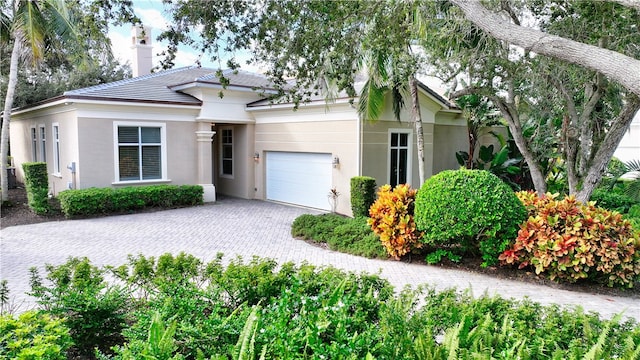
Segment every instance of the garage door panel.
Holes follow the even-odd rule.
[[[331,174],[332,170],[331,159],[331,154],[320,153],[266,152],[266,190],[267,199],[327,210],[331,210],[326,196],[331,187]]]

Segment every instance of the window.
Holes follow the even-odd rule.
[[[41,159],[42,163],[47,161],[46,152],[46,139],[45,126],[40,124],[39,128],[40,140],[39,146],[40,144],[40,151]]]
[[[53,168],[54,174],[59,174],[61,173],[60,166],[60,150],[59,129],[59,125],[55,122],[52,127],[53,129]]]
[[[38,159],[38,146],[37,141],[38,141],[36,128],[35,127],[31,127],[30,132],[31,130],[32,150],[32,161],[37,163]]]
[[[222,129],[221,136],[221,171],[222,175],[231,176],[233,175],[233,129]]]
[[[117,181],[133,181],[158,180],[166,178],[166,167],[165,162],[166,156],[164,147],[165,129],[164,124],[154,125],[147,124],[143,125],[138,125],[115,122],[116,159],[117,160],[116,169],[116,177]]]
[[[410,132],[391,131],[390,134],[390,140],[389,147],[390,151],[389,156],[389,184],[393,187],[399,184],[407,183],[408,175],[410,172],[410,165],[409,161],[410,157]]]

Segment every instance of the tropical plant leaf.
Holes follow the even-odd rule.
[[[370,78],[365,83],[360,95],[358,107],[358,111],[362,119],[366,121],[373,121],[378,120],[384,109],[384,101],[385,95],[388,89],[384,87],[380,87]]]

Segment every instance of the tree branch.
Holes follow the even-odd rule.
[[[499,15],[489,10],[482,5],[479,0],[449,0],[464,12],[466,18],[480,28],[497,39],[522,47],[527,50],[583,66],[603,74],[616,81],[635,94],[640,95],[640,60],[625,55],[620,53],[558,36],[545,33],[541,31],[516,25],[504,19]],[[628,3],[634,5],[630,0],[613,0],[619,3]]]

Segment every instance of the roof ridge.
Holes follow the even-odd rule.
[[[77,95],[91,91],[108,89],[122,85],[157,77],[163,76],[191,69],[197,67],[193,66],[187,66],[183,67],[165,70],[159,72],[147,74],[142,76],[134,77],[120,80],[112,82],[105,83],[83,88],[65,91],[62,95]]]

